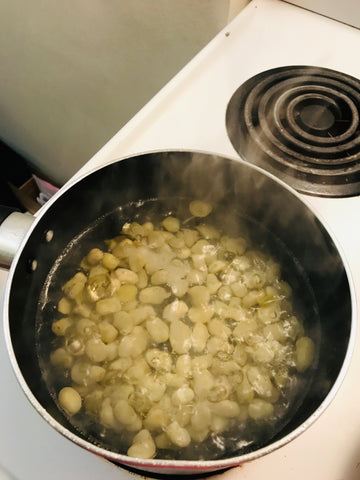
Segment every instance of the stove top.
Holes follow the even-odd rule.
[[[227,107],[226,118],[227,131],[232,144],[242,158],[266,169],[302,193],[334,197],[360,195],[360,126],[359,122],[360,102],[360,80],[340,72],[329,69],[310,66],[286,66],[267,70],[252,77],[240,86],[233,95]]]
[[[329,69],[360,80],[360,65],[356,60],[356,52],[360,50],[360,31],[356,29],[278,0],[253,0],[227,28],[218,35],[76,174],[75,178],[120,157],[146,151],[164,149],[204,150],[227,156],[238,157],[238,153],[229,139],[226,127],[226,111],[230,100],[239,87],[262,73],[290,66],[313,66],[323,69]],[[358,381],[360,374],[360,337],[353,337],[354,349],[350,366],[337,395],[315,424],[294,441],[267,456],[211,477],[220,480],[255,480],[270,476],[279,479],[301,480],[307,477],[319,480],[355,480],[360,478],[360,417],[358,411],[360,396]],[[145,477],[114,465],[84,450],[65,439],[44,422],[29,403],[16,382],[7,357],[1,330],[0,337],[0,373],[3,387],[0,405],[0,463],[18,480],[36,480],[72,478],[128,480]],[[360,199],[353,190],[348,196],[332,197],[303,195],[303,200],[314,210],[327,226],[346,261],[349,275],[353,279],[356,291],[360,291],[360,254],[359,250],[360,228],[357,221]],[[294,101],[295,126],[304,136],[318,136],[321,142],[336,125],[338,137],[351,130],[352,119],[342,131],[337,120],[339,111],[334,97],[324,100],[324,92],[315,92],[321,99],[322,114],[316,125],[311,122],[312,104],[305,103],[300,113]],[[340,94],[341,108],[352,115],[353,107]],[[6,277],[6,272],[0,272],[2,284]]]

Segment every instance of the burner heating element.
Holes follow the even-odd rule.
[[[226,125],[229,137],[236,151],[246,160],[262,167],[277,176],[302,193],[330,197],[346,197],[360,194],[360,81],[353,77],[330,69],[305,66],[291,66],[268,70],[251,78],[239,87],[232,97],[227,107],[226,118]]]

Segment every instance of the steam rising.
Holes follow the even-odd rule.
[[[318,345],[319,366],[314,371],[314,380],[310,386],[303,385],[302,400],[296,404],[296,412],[273,438],[277,439],[299,425],[314,412],[327,395],[341,368],[346,351],[350,327],[351,309],[348,284],[342,261],[331,239],[316,217],[297,197],[270,178],[245,164],[202,153],[166,152],[143,155],[115,163],[96,172],[65,193],[44,216],[34,234],[30,251],[32,256],[35,243],[39,258],[47,259],[33,275],[34,287],[22,280],[22,272],[16,275],[20,291],[30,291],[29,302],[23,303],[15,293],[9,309],[15,310],[24,323],[12,326],[13,336],[18,338],[14,348],[20,366],[28,384],[44,407],[53,410],[53,402],[42,382],[37,359],[31,359],[35,340],[40,358],[48,358],[47,344],[50,334],[49,329],[59,297],[59,287],[90,246],[98,246],[107,238],[117,235],[125,221],[133,221],[145,205],[153,204],[144,216],[164,214],[174,211],[185,221],[190,214],[183,207],[189,199],[200,199],[215,205],[214,222],[230,235],[235,235],[246,225],[250,225],[249,232],[256,244],[265,248],[279,260],[290,283],[296,286],[294,296],[299,295],[305,326]],[[50,227],[54,230],[54,239],[48,244],[41,243],[41,233]],[[233,437],[235,449],[231,454],[252,450],[246,439],[239,446]],[[87,437],[72,426],[58,413],[54,413],[58,420],[79,436]],[[40,302],[36,326],[37,332],[33,331],[33,316],[40,296]],[[37,291],[39,285],[46,285],[42,291]],[[24,257],[31,256],[25,249]],[[23,308],[31,303],[32,308]],[[223,442],[218,438],[213,441]]]

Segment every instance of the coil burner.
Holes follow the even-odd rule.
[[[305,66],[290,66],[268,70],[251,78],[239,87],[232,97],[228,105],[226,115],[226,126],[229,137],[236,151],[246,160],[264,168],[283,180],[302,193],[328,197],[346,197],[360,194],[360,81],[354,77],[329,69]]]

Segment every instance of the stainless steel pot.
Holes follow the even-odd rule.
[[[78,445],[114,462],[145,471],[175,474],[192,474],[220,470],[252,460],[269,453],[291,441],[310,426],[327,407],[339,388],[348,366],[353,345],[354,329],[354,289],[341,253],[321,221],[293,190],[269,174],[238,159],[225,158],[202,152],[171,151],[146,153],[116,161],[66,185],[45,206],[30,227],[12,263],[5,295],[5,334],[8,351],[16,376],[28,399],[39,413],[53,428]],[[170,211],[177,210],[182,198],[200,198],[217,206],[222,213],[219,220],[224,231],[234,231],[238,223],[246,219],[260,227],[257,240],[267,244],[270,237],[276,239],[275,255],[280,258],[286,276],[297,278],[296,270],[301,271],[311,293],[304,301],[306,305],[304,319],[307,328],[315,332],[317,348],[317,364],[312,373],[311,381],[295,411],[272,437],[246,448],[240,446],[230,454],[213,460],[140,460],[117,452],[98,441],[92,441],[72,425],[58,408],[46,385],[38,357],[56,305],[56,290],[64,281],[86,251],[106,238],[117,235],[123,223],[137,213],[136,205],[154,201]],[[299,281],[295,287],[295,295],[304,295],[303,287]],[[52,298],[49,292],[55,292]]]

